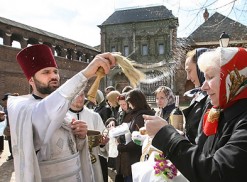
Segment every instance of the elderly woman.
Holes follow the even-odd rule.
[[[199,139],[198,145],[193,145],[185,138],[179,134],[174,128],[161,118],[157,116],[144,116],[147,131],[150,136],[154,136],[152,143],[154,146],[163,151],[167,158],[171,160],[184,176],[191,182],[219,182],[242,181],[247,178],[246,168],[247,158],[247,111],[246,107],[247,103],[247,51],[242,48],[219,48],[211,52],[204,53],[199,59],[199,67],[204,73],[206,79],[202,87],[203,90],[207,92],[213,106],[204,116],[203,127],[203,133],[200,137],[203,137],[203,141]]]
[[[212,106],[205,91],[201,90],[202,85],[205,80],[203,72],[199,69],[198,64],[198,59],[201,54],[209,50],[205,48],[197,48],[199,49],[194,49],[194,50],[187,53],[187,58],[185,62],[185,68],[187,76],[187,80],[189,80],[194,84],[195,88],[191,90],[186,92],[185,95],[194,97],[193,98],[191,102],[189,107],[183,110],[183,111],[185,118],[185,132],[186,136],[190,141],[191,143],[195,144],[196,142],[196,137],[201,134],[202,128],[202,116],[208,108],[211,108]]]

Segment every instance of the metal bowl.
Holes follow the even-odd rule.
[[[101,135],[100,131],[94,130],[88,130],[88,131],[87,133],[89,146],[93,148],[94,147],[98,146],[100,143],[102,135]]]

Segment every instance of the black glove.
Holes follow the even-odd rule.
[[[126,143],[125,136],[126,135],[122,135],[118,137],[118,140],[117,138],[118,143],[123,144],[125,144]]]

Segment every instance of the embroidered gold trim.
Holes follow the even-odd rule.
[[[210,108],[210,112],[209,110],[207,121],[211,123],[214,123],[216,120],[217,122],[220,115],[220,109],[218,109],[212,108],[211,110]]]

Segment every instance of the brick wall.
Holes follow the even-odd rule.
[[[22,94],[26,94],[29,93],[29,86],[28,82],[19,65],[16,60],[16,56],[20,49],[7,46],[3,45],[0,45],[0,98],[2,98],[3,94],[7,92],[17,92],[22,95]],[[55,57],[57,61],[59,68],[61,80],[61,83],[63,83],[77,73],[84,68],[85,68],[88,63],[71,60],[61,57]],[[88,84],[87,91],[89,87],[90,87],[93,81],[93,79],[91,79]],[[0,102],[2,102],[1,99]]]

